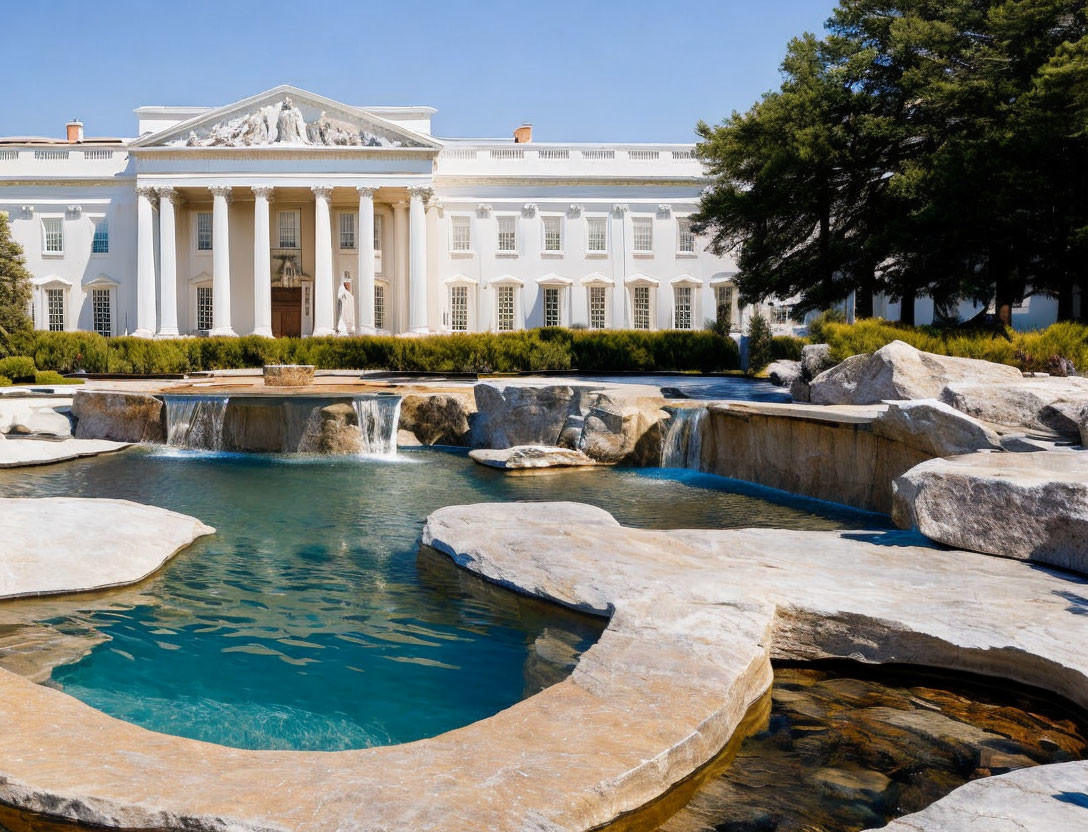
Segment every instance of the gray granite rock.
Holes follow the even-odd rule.
[[[935,399],[892,402],[887,409],[873,421],[872,426],[874,433],[911,446],[932,456],[948,456],[964,454],[983,449],[994,450],[1002,447],[1000,438],[992,429],[980,422]]]
[[[778,360],[773,362],[765,369],[769,380],[778,387],[790,387],[795,380],[802,377],[801,363],[797,361],[783,360]]]
[[[1088,573],[1088,451],[1051,451],[1034,453],[976,453],[944,459],[932,459],[909,470],[894,482],[894,520],[902,527],[915,527],[928,537],[954,547],[1037,562]]]
[[[1081,422],[1088,417],[1088,378],[1076,377],[1031,377],[1000,384],[969,381],[950,383],[941,391],[940,399],[955,408],[977,418],[996,424],[1054,431],[1064,437],[1075,441],[1079,439]]]
[[[810,381],[821,373],[833,367],[836,363],[831,356],[830,344],[810,344],[802,347],[802,356],[801,360],[802,378],[806,381]]]
[[[476,462],[486,466],[506,470],[520,470],[595,466],[596,462],[581,451],[557,446],[535,446],[531,445],[502,449],[477,449],[470,451],[469,456]]]

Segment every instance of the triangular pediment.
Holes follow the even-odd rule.
[[[362,109],[343,104],[292,86],[284,85],[232,104],[206,112],[159,132],[145,136],[132,143],[132,147],[219,148],[298,148],[439,149],[442,145],[431,138],[407,129]]]

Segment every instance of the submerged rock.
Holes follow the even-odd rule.
[[[973,359],[944,356],[923,352],[901,341],[893,341],[870,355],[853,356],[835,367],[820,374],[811,382],[811,402],[819,404],[870,404],[891,400],[938,398],[946,385],[960,380],[989,384],[1014,383],[1022,380],[1022,374],[1014,367]]]
[[[470,452],[469,456],[476,462],[485,466],[508,470],[514,470],[593,466],[597,463],[581,451],[555,446],[535,446],[531,445],[502,449],[477,449]]]
[[[154,396],[143,393],[80,390],[75,392],[72,407],[72,413],[76,421],[75,437],[87,439],[105,439],[121,442],[164,442],[166,438],[165,415],[163,402]]]

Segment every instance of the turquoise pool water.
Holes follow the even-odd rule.
[[[240,747],[338,750],[426,738],[488,716],[565,677],[605,623],[521,598],[468,576],[434,553],[419,553],[418,536],[428,513],[444,505],[499,500],[576,500],[601,505],[626,524],[648,527],[771,526],[812,529],[874,527],[878,518],[689,471],[604,469],[513,477],[475,465],[462,454],[429,450],[404,453],[394,461],[196,453],[139,449],[114,456],[27,471],[0,473],[0,496],[86,496],[130,499],[193,514],[219,530],[176,557],[166,568],[141,586],[88,596],[15,602],[3,608],[9,635],[13,616],[22,628],[4,644],[49,644],[49,683],[114,716],[154,730]]]

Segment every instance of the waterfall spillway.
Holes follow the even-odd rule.
[[[379,456],[394,456],[397,450],[397,433],[402,399],[398,396],[355,397],[353,404],[357,414],[362,441],[361,452],[366,455]]]
[[[661,467],[669,468],[688,468],[700,470],[703,432],[703,424],[708,410],[704,407],[682,408],[673,411],[662,447]]]
[[[213,450],[221,450],[223,443],[223,426],[229,398],[225,396],[169,396],[164,398],[167,444],[176,447]]]

